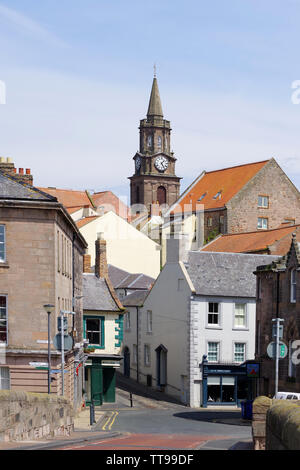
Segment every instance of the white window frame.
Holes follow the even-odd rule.
[[[147,334],[152,334],[153,330],[153,321],[152,312],[151,310],[147,310]]]
[[[10,369],[7,367],[0,366],[0,390],[10,390]]]
[[[144,344],[144,364],[147,368],[148,367],[151,365],[151,356],[150,345],[148,344]]]
[[[233,328],[236,329],[240,329],[244,330],[248,328],[248,304],[245,302],[240,302],[236,301],[233,306]],[[236,322],[236,306],[239,305],[243,305],[244,307],[244,325],[237,325]]]
[[[221,303],[217,301],[211,300],[207,302],[207,313],[206,320],[207,322],[206,327],[209,328],[215,328],[220,329],[221,327]],[[211,315],[217,315],[218,317],[218,323],[209,323],[209,316]],[[217,304],[218,306],[218,312],[216,312],[214,313],[209,311],[210,304]]]
[[[261,208],[269,208],[269,196],[267,196],[259,195],[258,198],[258,207]],[[265,200],[267,201],[267,205],[264,204]]]
[[[292,303],[296,303],[297,287],[297,272],[295,268],[293,268],[290,272],[290,302]]]
[[[4,294],[0,294],[0,297],[2,297],[6,299],[6,316],[5,320],[6,324],[6,341],[1,341],[0,339],[0,343],[3,344],[7,345],[8,343],[8,296]]]
[[[3,260],[0,256],[0,263],[5,263],[6,261],[6,226],[4,224],[0,224],[0,228],[3,228],[4,241],[2,242],[0,242],[3,246]]]
[[[246,343],[244,342],[236,342],[234,343],[233,354],[233,361],[234,363],[238,363],[240,364],[246,361]],[[243,359],[241,360],[237,360],[236,357],[237,354],[241,354],[241,353],[236,351],[236,346],[239,345],[243,345],[244,349],[243,354]]]
[[[264,217],[258,217],[257,228],[261,230],[268,230],[269,226],[269,222],[268,218]],[[264,226],[264,221],[266,221],[266,226]],[[261,222],[261,227],[260,224],[260,220]]]
[[[207,341],[207,359],[209,363],[219,363],[220,361],[220,342],[218,341]],[[217,359],[215,360],[211,360],[209,357],[210,352],[209,350],[209,346],[212,345],[212,344],[217,345]]]

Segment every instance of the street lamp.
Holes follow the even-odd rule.
[[[44,309],[48,315],[48,394],[50,394],[51,390],[50,391],[51,385],[51,376],[50,378],[51,372],[51,361],[50,336],[50,316],[53,312],[56,306],[49,304],[42,306],[44,307]]]

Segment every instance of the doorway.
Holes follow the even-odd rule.
[[[157,380],[157,384],[159,387],[163,387],[163,388],[167,386],[167,356],[168,350],[162,345],[160,345],[156,350],[156,358]]]

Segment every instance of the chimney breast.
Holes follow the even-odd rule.
[[[95,252],[96,256],[95,263],[95,275],[100,278],[108,278],[107,252],[106,247],[106,240],[103,239],[103,233],[98,233],[97,235],[97,239],[95,243]]]

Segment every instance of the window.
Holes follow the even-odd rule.
[[[152,333],[152,311],[148,310],[147,313],[147,333]]]
[[[207,226],[209,227],[213,226],[212,225],[213,220],[212,217],[208,217],[207,222]]]
[[[6,343],[7,345],[7,297],[5,296],[0,296],[0,342],[2,343]]]
[[[203,200],[207,193],[205,192],[198,200],[198,202],[201,202]]]
[[[7,367],[0,367],[0,390],[9,390],[10,388],[10,377],[9,368]]]
[[[268,218],[265,218],[259,217],[258,220],[257,228],[260,229],[268,229]]]
[[[234,320],[234,327],[239,328],[245,328],[246,326],[246,304],[244,304],[236,303],[234,309],[235,307]]]
[[[215,303],[209,302],[208,307],[208,325],[219,325],[219,303]]]
[[[234,362],[236,362],[241,363],[245,361],[245,344],[243,343],[235,343],[234,346]]]
[[[144,362],[145,366],[150,366],[150,346],[146,344],[144,346]]]
[[[158,136],[158,148],[161,148],[162,146],[162,140],[161,136]]]
[[[258,207],[267,208],[269,207],[269,197],[267,196],[258,196]]]
[[[296,303],[296,269],[292,269],[290,275],[290,302],[292,303]]]
[[[152,145],[152,137],[150,134],[147,139],[147,143],[148,147],[151,147]]]
[[[6,260],[5,240],[5,227],[4,225],[0,225],[0,262],[5,262]]]
[[[213,198],[214,199],[218,199],[219,198],[220,200],[222,192],[221,190],[219,191],[218,192]]]
[[[85,339],[89,339],[89,344],[90,346],[94,346],[97,348],[104,348],[104,317],[85,317],[84,319],[85,333]]]
[[[130,319],[130,312],[127,312],[125,315],[125,328],[126,330],[130,330],[131,326]]]
[[[207,358],[209,362],[218,362],[219,360],[219,343],[215,342],[209,342],[208,345],[208,353]]]

